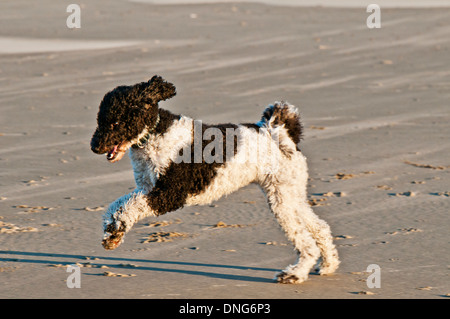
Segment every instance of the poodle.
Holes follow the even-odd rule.
[[[314,213],[307,200],[307,162],[299,147],[302,136],[302,127],[299,114],[293,106],[285,102],[277,102],[264,110],[261,120],[255,123],[208,125],[183,115],[176,115],[158,107],[158,103],[176,95],[176,87],[155,74],[149,81],[129,86],[119,86],[106,94],[100,104],[97,120],[98,125],[91,140],[91,150],[98,154],[105,154],[108,161],[112,163],[119,161],[128,149],[132,165],[137,189],[119,198],[110,205],[103,217],[104,236],[102,244],[105,249],[116,249],[121,243],[126,233],[141,219],[151,216],[159,216],[186,206],[208,204],[251,183],[259,185],[267,199],[268,205],[299,255],[298,261],[276,275],[275,280],[281,283],[300,283],[306,280],[313,267],[321,275],[333,273],[339,265],[337,250],[334,245],[329,225]]]

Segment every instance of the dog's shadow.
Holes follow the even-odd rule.
[[[18,258],[12,257],[4,258],[0,258],[0,262],[30,263],[35,264],[45,264],[51,266],[63,266],[79,264],[94,268],[99,268],[106,265],[109,268],[142,270],[186,274],[191,275],[204,276],[214,278],[253,282],[263,282],[265,283],[274,282],[274,280],[269,278],[257,277],[242,275],[236,275],[219,272],[213,272],[201,270],[180,269],[146,266],[141,264],[151,264],[174,265],[193,267],[231,269],[242,270],[265,271],[275,273],[277,269],[231,265],[170,261],[113,257],[86,255],[63,254],[53,253],[13,251],[0,251],[0,255],[5,255],[25,257],[39,257],[34,259],[28,258]],[[51,260],[47,258],[57,258],[72,259],[71,261]],[[100,260],[121,262],[117,264],[105,263],[101,263]],[[103,275],[103,273],[85,273],[88,275]],[[139,265],[127,264],[132,262],[139,263]]]

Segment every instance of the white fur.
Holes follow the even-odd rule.
[[[151,135],[145,147],[141,149],[130,149],[130,156],[137,186],[148,191],[152,188],[156,181],[169,165],[177,157],[179,150],[186,146],[191,144],[193,137],[192,133],[193,129],[193,119],[181,115],[180,120],[176,120],[164,135]]]
[[[137,188],[135,191],[121,197],[115,201],[108,207],[107,211],[103,217],[104,226],[114,223],[117,230],[122,228],[125,232],[129,231],[135,223],[141,219],[152,215],[157,216],[147,204],[145,197],[145,192]]]
[[[130,149],[130,156],[137,188],[132,192],[119,198],[109,206],[103,218],[104,229],[109,224],[115,223],[117,230],[124,226],[124,231],[129,231],[135,223],[139,220],[149,216],[156,216],[155,212],[148,206],[144,196],[153,188],[159,176],[175,158],[178,154],[178,150],[191,143],[192,139],[192,130],[193,120],[183,116],[172,125],[164,135],[151,135],[145,147],[141,149]],[[145,135],[146,130],[140,134],[141,137]]]
[[[270,121],[266,123],[258,122],[261,128],[259,132],[245,126],[238,126],[238,147],[236,155],[217,170],[216,176],[202,194],[192,195],[187,198],[186,205],[201,205],[210,203],[251,183],[258,183],[265,194],[271,210],[300,255],[297,263],[288,267],[277,275],[278,281],[284,283],[300,283],[307,279],[309,273],[321,255],[320,274],[328,274],[334,272],[339,264],[337,252],[333,243],[329,225],[315,215],[307,201],[307,192],[306,188],[308,176],[306,158],[299,152],[283,126],[273,127]],[[183,116],[172,125],[164,135],[151,136],[145,148],[136,150],[131,148],[130,155],[134,171],[137,189],[131,193],[120,198],[109,207],[104,220],[105,226],[114,222],[125,226],[125,231],[129,230],[135,222],[145,217],[155,215],[154,211],[147,204],[143,195],[149,192],[159,177],[176,157],[183,147],[192,143],[193,135],[193,120]],[[265,144],[261,152],[254,148]],[[122,212],[118,212],[121,206]]]

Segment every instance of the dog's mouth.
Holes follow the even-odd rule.
[[[128,144],[123,142],[114,146],[107,152],[106,157],[109,162],[113,163],[119,161],[123,157],[125,153],[128,148],[126,144]]]
[[[108,161],[113,161],[118,155],[118,149],[119,145],[115,145],[113,148],[108,151],[106,156]]]

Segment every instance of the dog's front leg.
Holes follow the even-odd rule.
[[[120,245],[126,232],[128,232],[136,222],[146,217],[153,216],[159,216],[169,212],[174,211],[184,206],[190,193],[196,193],[197,191],[195,187],[196,179],[189,177],[183,180],[184,184],[180,181],[180,175],[183,179],[184,175],[174,173],[173,170],[160,177],[151,191],[147,192],[143,189],[139,188],[131,193],[121,197],[111,204],[103,217],[104,234],[103,245],[105,249],[115,249]],[[198,170],[190,170],[193,172],[198,172]]]
[[[102,244],[105,249],[111,250],[117,248],[123,241],[125,233],[128,232],[137,221],[145,217],[155,215],[148,205],[147,202],[145,192],[137,188],[136,190],[119,198],[110,205],[103,217],[103,224],[104,236]]]

